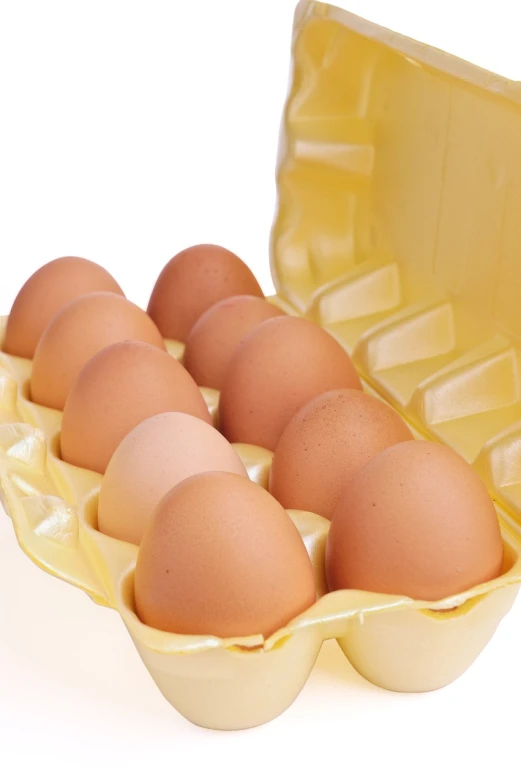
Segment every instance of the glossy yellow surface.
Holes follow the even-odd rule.
[[[521,519],[521,389],[519,363],[521,335],[521,220],[521,86],[323,3],[301,2],[296,13],[291,87],[285,111],[277,172],[279,201],[272,237],[272,270],[279,298],[298,312],[321,323],[350,351],[363,378],[422,434],[450,445],[476,466],[512,519]]]
[[[144,662],[162,693],[181,713],[196,724],[221,729],[233,729],[258,725],[278,715],[294,700],[307,680],[324,639],[336,638],[353,665],[368,679],[387,688],[409,691],[434,689],[451,681],[469,666],[495,631],[496,626],[513,602],[521,576],[521,543],[506,522],[503,531],[505,554],[504,576],[452,599],[430,604],[405,598],[350,591],[325,594],[324,553],[329,522],[309,512],[290,511],[311,557],[315,573],[318,601],[311,609],[267,640],[261,636],[224,640],[213,637],[173,635],[144,626],[134,613],[133,576],[138,547],[106,536],[97,531],[97,500],[102,475],[66,464],[58,457],[61,413],[31,403],[26,396],[31,362],[0,354],[0,480],[4,504],[12,518],[19,543],[33,561],[52,574],[84,590],[94,601],[118,610]],[[235,445],[253,481],[266,487],[273,453],[250,445]],[[216,406],[217,393],[208,391],[210,406]],[[457,607],[450,612],[431,612],[448,607]]]
[[[142,625],[133,610],[133,577],[137,547],[99,534],[96,524],[100,475],[65,464],[58,456],[60,414],[27,401],[30,362],[0,354],[0,487],[22,549],[43,569],[83,589],[97,602],[117,609],[159,689],[177,710],[197,725],[222,729],[246,728],[271,720],[291,704],[307,680],[324,639],[336,638],[350,662],[370,681],[391,690],[416,691],[434,690],[456,679],[479,655],[515,598],[521,578],[521,390],[518,367],[521,310],[517,304],[520,280],[521,208],[521,89],[513,84],[321,3],[301,2],[295,17],[292,77],[282,133],[278,169],[279,205],[272,236],[272,268],[281,308],[321,322],[353,355],[368,390],[390,402],[404,415],[417,435],[440,440],[459,450],[484,476],[498,505],[504,544],[504,575],[493,581],[436,604],[350,590],[325,595],[324,550],[329,522],[308,512],[290,511],[314,563],[318,601],[311,609],[266,640],[259,636],[229,640],[168,634]],[[235,445],[252,479],[266,487],[272,454],[249,445]],[[219,393],[204,389],[205,398],[215,419]],[[169,341],[168,350],[180,359],[184,346]]]

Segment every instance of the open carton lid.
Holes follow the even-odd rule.
[[[521,390],[519,366],[521,259],[521,85],[325,4],[302,0],[295,14],[292,75],[281,135],[277,176],[279,202],[271,240],[272,271],[278,296],[288,307],[324,325],[350,353],[365,381],[404,415],[416,432],[451,445],[475,466],[511,519],[521,523]]]

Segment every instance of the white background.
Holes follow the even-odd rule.
[[[228,245],[251,265],[267,293],[271,291],[266,244],[275,205],[274,171],[280,114],[286,93],[293,0],[178,2],[83,0],[33,2],[0,0],[0,312],[5,313],[26,277],[47,260],[65,254],[84,255],[108,267],[130,297],[144,307],[158,271],[176,251],[197,241]],[[451,687],[428,695],[395,695],[370,686],[352,670],[334,643],[326,644],[304,692],[284,715],[265,727],[238,733],[216,733],[195,728],[182,719],[158,693],[115,612],[97,607],[80,592],[42,573],[18,549],[9,520],[0,512],[0,780],[8,784],[33,780],[118,782],[279,781],[432,782],[519,780],[518,706],[521,695],[521,599],[471,670]],[[354,11],[512,77],[521,75],[518,29],[506,0],[482,12],[473,3],[361,2],[343,3]]]

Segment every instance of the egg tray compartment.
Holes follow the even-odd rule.
[[[477,657],[514,601],[521,578],[521,544],[512,528],[503,519],[504,567],[502,577],[442,602],[419,602],[406,598],[351,590],[325,594],[324,553],[329,522],[313,513],[290,511],[312,560],[319,599],[313,607],[267,639],[259,635],[233,639],[169,634],[143,625],[134,612],[133,581],[137,547],[102,534],[96,529],[97,501],[102,475],[66,464],[59,457],[60,412],[35,405],[26,397],[32,362],[0,353],[0,483],[4,506],[11,516],[20,546],[33,561],[48,572],[84,590],[95,602],[118,610],[141,657],[162,694],[186,718],[202,727],[236,729],[259,725],[277,716],[293,702],[308,678],[324,639],[336,638],[349,661],[368,680],[386,688],[401,691],[424,691],[438,688],[457,678]],[[246,445],[234,445],[253,480],[266,487],[272,454],[264,449]],[[181,345],[169,344],[168,349],[176,356],[183,354]],[[215,410],[216,394],[209,391],[205,395]]]

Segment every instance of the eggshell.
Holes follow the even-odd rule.
[[[62,459],[77,466],[103,473],[119,443],[136,425],[155,414],[170,411],[178,411],[198,417],[211,425],[211,418],[205,402],[195,382],[181,364],[167,353],[151,345],[135,341],[112,344],[93,356],[84,366],[77,377],[67,398],[63,414],[60,442]]]
[[[106,346],[125,340],[136,340],[149,343],[165,350],[163,339],[151,319],[139,307],[120,296],[110,293],[95,293],[81,296],[66,305],[59,311],[46,328],[39,342],[34,356],[30,386],[31,399],[38,404],[57,409],[63,409],[68,394],[80,370],[91,357]]]
[[[223,300],[215,304],[201,316],[188,335],[183,361],[186,368],[199,385],[220,390],[229,363],[235,351],[252,329],[270,318],[284,315],[280,309],[260,297],[242,295]]]
[[[316,513],[330,520],[344,484],[357,469],[366,463],[380,451],[395,443],[414,438],[401,417],[387,404],[359,390],[344,389],[327,392],[315,398],[298,411],[285,428],[276,447],[271,469],[269,487],[270,491],[286,509],[297,509]]]
[[[311,562],[295,525],[279,503],[263,489],[249,480],[229,473],[211,472],[189,477],[167,493],[155,511],[151,525],[146,529],[138,554],[135,576],[135,598],[138,617],[146,624],[162,630],[184,634],[211,634],[221,637],[245,636],[258,633],[268,636],[311,606],[315,601],[316,593]]]
[[[427,442],[407,441],[389,447],[356,472],[345,486],[334,514],[326,546],[326,572],[329,590],[350,588],[389,594],[404,595],[420,600],[434,601],[448,597],[497,577],[501,574],[503,554],[499,524],[494,506],[481,479],[462,458],[446,446]]]
[[[235,295],[246,294],[262,297],[262,291],[252,272],[240,258],[227,249],[216,245],[204,244],[187,248],[172,258],[164,268],[158,278],[149,301],[148,312],[164,337],[185,342],[191,329],[203,313],[215,303]]]
[[[3,349],[6,353],[32,359],[39,340],[45,328],[60,309],[66,304],[82,294],[100,291],[105,291],[124,296],[123,292],[118,284],[108,272],[96,263],[79,257],[62,257],[49,262],[38,269],[25,283],[16,297],[7,321]]]
[[[351,359],[334,338],[314,323],[297,317],[283,316],[262,323],[251,332],[233,355],[221,391],[219,412],[221,431],[232,442],[248,442],[274,451],[281,434],[288,422],[303,405],[325,391],[347,387],[361,389],[361,384]]]
[[[122,440],[111,459],[101,485],[98,507],[98,527],[100,531],[115,538],[139,544],[156,507],[166,493],[186,478],[195,474],[211,471],[224,471],[247,477],[246,470],[234,449],[219,432],[202,420],[184,413],[162,413],[143,421]]]

